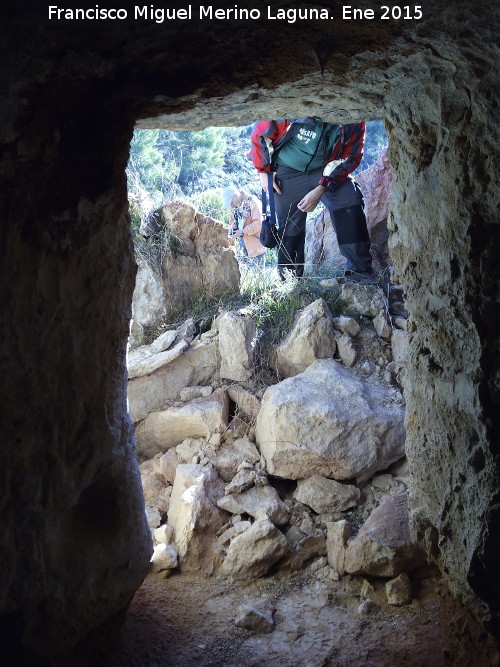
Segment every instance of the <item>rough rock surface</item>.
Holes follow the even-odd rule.
[[[293,497],[300,502],[309,506],[318,514],[329,512],[333,510],[344,510],[357,505],[360,497],[360,492],[357,487],[347,484],[342,484],[334,480],[325,478],[320,475],[316,475],[304,480],[299,480],[296,491],[294,492]]]
[[[336,348],[335,338],[331,312],[323,299],[318,299],[298,313],[295,323],[283,342],[276,349],[277,366],[281,377],[285,378],[296,375],[302,372],[317,359],[330,358],[334,355]]]
[[[379,21],[375,40],[365,21],[341,21],[340,6],[332,7],[337,20],[288,23],[262,20],[254,37],[267,46],[263,54],[247,49],[248,22],[213,21],[204,33],[204,58],[199,57],[201,27],[181,22],[117,21],[103,29],[99,22],[48,22],[37,4],[6,1],[2,40],[7,52],[2,62],[3,97],[1,123],[3,193],[1,258],[4,322],[2,336],[3,478],[1,520],[5,545],[0,610],[9,617],[9,640],[18,651],[51,659],[65,654],[92,633],[93,644],[109,636],[148,566],[150,547],[133,444],[133,431],[126,413],[124,360],[135,272],[124,176],[133,126],[182,129],[253,122],[254,118],[300,117],[313,111],[327,120],[343,123],[383,117],[389,134],[389,158],[394,174],[390,220],[390,250],[398,280],[406,285],[411,340],[404,379],[407,404],[407,452],[412,476],[411,529],[439,565],[455,595],[485,621],[500,608],[500,585],[497,578],[498,506],[498,330],[493,307],[498,297],[498,203],[495,169],[498,140],[494,1],[486,0],[479,7],[440,0],[425,3],[424,17],[417,21]],[[237,71],[227,69],[226,39],[230,40]]]
[[[385,468],[404,455],[403,407],[391,401],[390,392],[397,391],[377,383],[364,383],[331,358],[314,362],[305,372],[268,388],[264,395],[256,426],[256,438],[270,474],[289,479],[302,479],[317,474],[341,480],[355,477],[366,479],[378,470]],[[325,387],[330,389],[325,396]]]
[[[207,574],[212,574],[218,557],[218,552],[215,545],[215,534],[224,523],[227,515],[217,507],[217,500],[224,495],[223,484],[212,467],[193,464],[181,464],[177,468],[168,514],[168,523],[174,528],[175,542],[179,556],[179,568],[189,570],[200,570]]]
[[[138,268],[132,302],[132,315],[135,322],[142,326],[153,326],[159,323],[167,314],[168,310],[164,285],[162,280],[154,266],[143,259],[138,259]]]
[[[268,633],[272,632],[274,628],[273,613],[276,609],[270,600],[264,599],[257,602],[251,605],[242,605],[238,611],[238,615],[234,622],[236,626],[258,633]]]
[[[130,416],[135,423],[146,418],[149,413],[166,407],[170,401],[179,398],[182,390],[188,386],[205,384],[218,378],[218,346],[216,340],[207,340],[191,345],[177,358],[168,362],[150,375],[134,378],[127,383],[127,390]]]
[[[395,606],[403,606],[411,603],[412,599],[412,588],[409,576],[403,572],[397,577],[387,582],[385,587],[388,603]]]
[[[136,429],[137,451],[140,456],[149,458],[160,452],[164,452],[168,449],[179,444],[188,437],[208,437],[211,433],[222,433],[227,426],[228,416],[228,399],[225,391],[216,391],[209,397],[196,399],[180,406],[152,412],[147,417]]]
[[[220,370],[221,378],[237,381],[244,381],[249,379],[253,372],[253,349],[252,344],[255,337],[256,328],[253,320],[237,312],[227,312],[218,318],[219,338]]]
[[[163,284],[169,313],[180,311],[189,306],[193,299],[201,293],[211,296],[219,296],[228,292],[238,292],[240,275],[237,260],[228,240],[226,227],[219,222],[196,211],[193,206],[185,202],[175,201],[162,206],[161,215],[166,242],[170,247],[163,260]]]
[[[389,213],[389,206],[392,188],[392,173],[387,154],[387,150],[382,150],[376,162],[367,169],[356,174],[355,179],[363,192],[367,225],[371,243],[371,251],[374,260],[373,264],[375,272],[382,273],[391,263],[388,248],[389,231],[387,226]]]
[[[409,572],[425,564],[425,556],[422,550],[412,542],[409,531],[408,500],[407,493],[396,496],[388,496],[384,498],[379,506],[373,511],[356,536],[347,546],[344,566],[346,571],[350,573],[395,577],[404,572]]]
[[[261,517],[247,530],[232,541],[229,546],[222,567],[222,572],[226,575],[238,579],[250,579],[257,578],[263,575],[292,548],[282,533],[265,517]]]

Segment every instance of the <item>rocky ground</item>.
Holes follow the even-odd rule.
[[[445,635],[439,625],[439,599],[436,592],[439,582],[434,576],[414,583],[415,597],[410,605],[398,608],[387,604],[384,586],[379,580],[348,577],[336,582],[329,577],[328,567],[319,561],[296,575],[270,575],[252,582],[242,583],[216,578],[204,578],[191,574],[175,574],[164,580],[161,575],[149,575],[133,601],[119,646],[109,667],[195,667],[256,667],[278,665],[289,667],[378,667],[451,665],[446,656],[454,638]],[[267,600],[272,610],[272,632],[255,631],[235,625],[244,604],[257,607]],[[468,664],[490,664],[479,660]]]

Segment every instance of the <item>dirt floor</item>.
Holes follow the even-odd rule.
[[[371,605],[360,593],[363,580],[359,577],[344,577],[338,582],[331,579],[329,567],[312,567],[293,575],[273,575],[248,583],[236,582],[215,578],[202,578],[187,574],[174,574],[164,580],[161,575],[150,575],[134,598],[125,625],[120,645],[108,667],[263,667],[267,666],[306,667],[379,667],[420,666],[431,667],[454,664],[447,660],[452,639],[444,637],[439,622],[438,580],[430,577],[414,585],[415,598],[410,606],[396,607],[386,604],[383,580],[370,580],[374,587]],[[274,603],[274,631],[269,634],[256,634],[235,626],[234,621],[242,604],[254,603],[265,598]]]

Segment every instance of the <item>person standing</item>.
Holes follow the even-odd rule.
[[[278,228],[283,234],[278,250],[278,270],[282,280],[286,269],[300,277],[304,269],[304,250],[307,212],[313,211],[320,200],[329,211],[336,234],[340,252],[346,260],[345,278],[358,281],[373,278],[369,238],[361,190],[349,174],[358,167],[362,157],[365,134],[365,122],[343,125],[324,122],[316,116],[292,120],[259,121],[255,124],[252,134],[252,161],[260,175],[262,187],[268,191],[268,174],[272,173]]]
[[[239,190],[233,186],[227,186],[223,192],[223,206],[229,209],[230,227],[229,234],[231,238],[238,239],[248,263],[264,268],[266,248],[261,244],[259,237],[262,225],[262,207],[259,199],[243,190]]]

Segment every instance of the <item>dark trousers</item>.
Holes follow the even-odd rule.
[[[323,171],[319,169],[309,172],[300,172],[278,164],[276,179],[281,189],[281,194],[275,193],[275,203],[279,229],[284,231],[283,239],[278,250],[278,270],[281,278],[286,267],[300,277],[303,273],[306,214],[297,209],[298,202],[310,191],[316,187]],[[361,272],[371,271],[370,243],[366,223],[362,193],[353,180],[349,179],[333,193],[327,191],[321,196],[321,201],[329,211],[336,234],[340,252],[346,258],[346,269]]]

